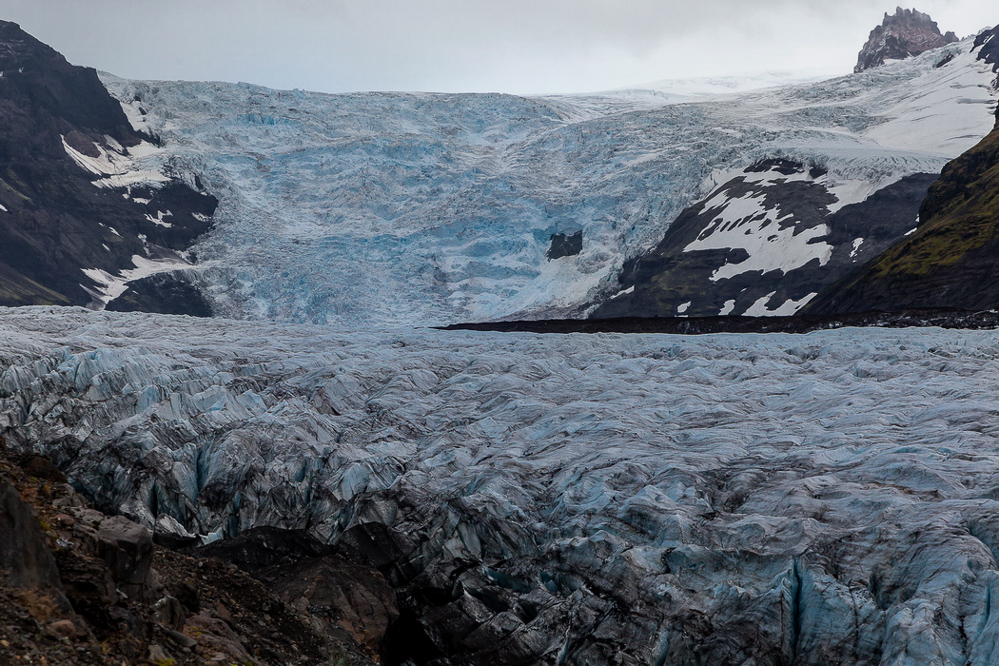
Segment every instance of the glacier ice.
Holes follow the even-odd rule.
[[[321,323],[345,327],[419,324],[577,313],[598,296],[616,293],[615,278],[625,260],[653,246],[682,209],[715,188],[724,174],[764,158],[783,157],[829,169],[828,186],[843,202],[861,200],[875,190],[914,172],[935,172],[989,132],[994,98],[991,67],[977,60],[970,39],[946,48],[958,57],[940,68],[941,50],[858,74],[823,82],[728,95],[682,97],[657,90],[553,97],[379,93],[336,95],[270,90],[245,84],[140,82],[102,76],[138,128],[162,138],[164,149],[136,160],[136,168],[175,174],[197,173],[221,202],[214,231],[198,245],[198,278],[219,314],[237,318]],[[579,255],[546,261],[549,237],[583,231],[583,250]]]
[[[230,535],[255,524],[308,529],[325,540],[375,543],[383,569],[398,588],[440,589],[446,601],[421,618],[475,618],[476,635],[545,663],[774,663],[991,664],[999,660],[999,616],[992,607],[999,582],[999,409],[999,335],[991,331],[846,329],[801,335],[533,335],[394,329],[374,333],[301,325],[35,308],[0,311],[0,429],[11,446],[37,448],[57,459],[74,481],[102,505],[151,526],[174,521],[193,533]]]

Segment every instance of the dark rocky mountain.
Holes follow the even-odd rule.
[[[157,138],[134,131],[120,104],[110,96],[93,69],[71,65],[59,53],[25,33],[17,24],[0,21],[0,305],[57,304],[103,307],[121,291],[127,281],[189,263],[182,253],[210,227],[217,201],[194,185],[200,181],[192,174],[143,173],[135,163],[140,156],[156,148]],[[183,300],[175,299],[177,278],[162,278],[132,299],[131,309],[190,311]],[[197,310],[205,305],[194,300]]]
[[[945,307],[972,310],[990,309],[999,306],[999,263],[996,258],[999,247],[999,114],[997,110],[997,127],[976,146],[947,165],[938,181],[931,187],[920,209],[920,222],[915,233],[905,238],[872,261],[824,290],[804,311],[813,314],[833,314],[874,310],[898,311],[913,308]],[[999,72],[999,32],[998,28],[979,34],[975,43],[981,58]]]
[[[981,32],[976,38],[974,46],[978,51],[980,59],[989,64],[993,65],[993,71],[999,71],[999,28],[993,28],[993,29]],[[995,83],[999,85],[999,77]],[[997,110],[997,117],[999,117],[999,110]]]
[[[883,23],[872,31],[868,41],[860,52],[855,70],[858,73],[884,64],[886,60],[901,60],[958,41],[957,37],[953,32],[941,33],[936,22],[928,15],[915,10],[903,10],[900,6],[894,15],[885,14]]]
[[[713,192],[708,198],[682,212],[653,251],[627,262],[620,278],[621,293],[602,304],[590,315],[595,318],[638,316],[657,317],[793,314],[799,307],[832,282],[881,253],[914,227],[920,204],[936,174],[914,174],[874,194],[865,201],[830,211],[838,199],[824,186],[825,172],[820,168],[777,159],[757,163]]]
[[[930,191],[921,209],[921,222],[916,233],[902,241],[864,267],[823,292],[805,311],[812,313],[860,312],[873,309],[900,310],[916,307],[953,307],[975,310],[999,307],[999,197],[999,128],[973,149],[950,164]]]
[[[864,198],[840,199],[849,196],[826,171],[826,164],[809,164],[776,157],[759,161],[733,177],[678,216],[655,248],[626,262],[619,277],[618,293],[598,304],[591,312],[591,318],[651,317],[787,316],[806,311],[820,313],[860,312],[948,307],[978,309],[987,306],[971,299],[958,305],[941,298],[922,300],[915,294],[892,305],[891,298],[828,303],[831,286],[850,276],[857,279],[863,267],[903,239],[914,240],[918,222],[937,214],[934,204],[946,190],[944,185],[929,189],[939,176],[933,173],[913,173]],[[964,56],[964,67],[974,66],[987,87],[988,73],[981,71],[981,61],[999,69],[999,49],[994,30],[981,33]],[[927,15],[901,10],[875,33],[880,34],[926,24],[940,34]],[[932,76],[934,89],[952,85],[954,75],[946,73],[956,58],[953,52],[921,64]],[[951,122],[951,115],[942,113],[936,122]],[[807,307],[821,294],[823,303]],[[982,174],[965,173],[971,179]],[[920,38],[925,46],[932,40]]]

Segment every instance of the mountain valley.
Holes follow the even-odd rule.
[[[74,65],[9,22],[0,29],[0,662],[56,664],[384,664],[388,666],[667,664],[982,666],[999,663],[999,469],[997,233],[999,229],[999,28],[960,39],[918,11],[899,9],[872,32],[853,74],[823,81],[677,82],[580,95],[389,93],[326,94],[219,82],[136,81]]]

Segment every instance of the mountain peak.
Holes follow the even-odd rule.
[[[899,6],[893,16],[885,12],[883,23],[872,31],[868,41],[860,52],[855,72],[860,72],[884,64],[886,60],[897,60],[907,58],[958,41],[957,37],[953,32],[941,33],[937,24],[930,16],[913,9],[903,9]]]

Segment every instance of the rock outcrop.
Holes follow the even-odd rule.
[[[899,310],[940,307],[983,310],[999,307],[999,263],[995,259],[999,250],[999,125],[995,130],[975,147],[946,166],[940,178],[930,189],[920,209],[920,222],[915,232],[819,295],[804,311],[813,314],[833,314],[874,310]],[[994,30],[979,41],[988,46],[998,31]]]
[[[920,204],[936,174],[914,174],[873,194],[861,203],[837,207],[837,198],[830,190],[824,169],[774,158],[755,164],[682,213],[653,250],[626,263],[619,279],[620,293],[600,304],[591,314],[591,318],[635,317],[784,316],[793,315],[820,291],[886,249],[913,228]]]
[[[957,37],[953,32],[941,33],[937,24],[930,16],[915,10],[903,9],[899,7],[894,15],[885,14],[883,23],[872,31],[868,41],[860,52],[855,70],[857,73],[882,65],[888,60],[901,60],[958,41]]]
[[[327,603],[344,605],[339,624],[325,626],[318,615],[283,602],[259,581],[216,559],[192,558],[153,545],[150,530],[121,516],[107,516],[91,508],[65,481],[50,481],[33,475],[43,457],[25,457],[17,465],[0,450],[0,664],[28,663],[67,666],[82,664],[161,664],[226,666],[233,663],[270,665],[337,663],[355,666],[369,666],[381,645],[366,645],[351,636],[364,637],[361,621],[343,595],[330,597]],[[327,567],[316,574],[324,576],[325,587],[352,591],[358,572]]]
[[[199,178],[179,164],[169,173],[143,167],[142,157],[160,149],[158,138],[135,131],[119,102],[111,97],[93,69],[71,65],[59,53],[22,31],[17,24],[0,21],[0,169],[0,305],[54,304],[103,307],[127,290],[127,283],[155,272],[171,271],[191,264],[184,251],[209,228],[218,201],[198,186]],[[158,310],[155,298],[131,308]]]

